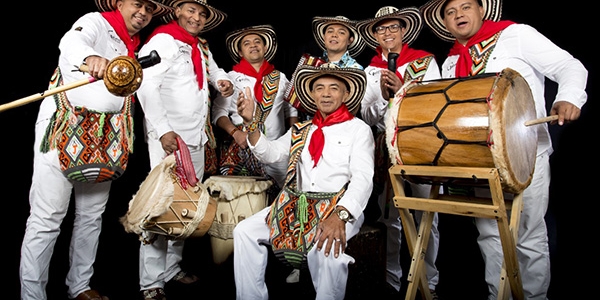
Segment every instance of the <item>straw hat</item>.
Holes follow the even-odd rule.
[[[266,61],[271,61],[275,55],[277,48],[277,44],[276,33],[271,25],[258,25],[244,28],[233,31],[227,34],[226,39],[226,43],[227,49],[231,57],[236,63],[240,61],[241,57],[240,57],[238,48],[239,44],[243,37],[249,34],[256,34],[260,36],[265,43],[266,50],[264,55]]]
[[[380,22],[387,19],[397,19],[402,21],[406,29],[405,33],[404,33],[402,42],[405,44],[411,44],[417,37],[423,26],[423,21],[419,10],[415,7],[409,7],[401,9],[400,10],[392,6],[385,6],[378,10],[374,18],[361,21],[357,23],[358,30],[370,48],[375,49],[380,45],[373,35],[375,26]]]
[[[296,74],[296,78],[294,84],[294,88],[301,104],[307,112],[314,115],[317,110],[316,102],[312,97],[312,86],[315,80],[325,75],[332,75],[345,81],[349,89],[350,96],[345,102],[348,110],[354,114],[357,112],[366,89],[366,75],[364,71],[357,68],[342,68],[332,63],[327,63],[317,67],[310,65],[304,65],[300,66]]]
[[[227,18],[227,14],[217,9],[212,6],[208,5],[206,0],[165,0],[167,5],[175,8],[184,3],[195,3],[199,4],[203,6],[207,9],[209,13],[207,17],[206,22],[201,32],[206,32],[216,27],[220,24]],[[162,18],[163,22],[167,23],[176,18],[174,9],[173,12],[163,17]]]
[[[117,0],[94,0],[94,1],[100,12],[104,12],[111,11],[117,9]],[[173,12],[172,8],[161,3],[161,1],[147,0],[149,2],[154,3],[157,7],[153,13],[153,18],[161,17]]]
[[[455,39],[446,28],[443,22],[441,8],[442,10],[442,4],[447,0],[431,0],[419,8],[422,13],[425,22],[438,37],[445,41],[451,42],[455,40]],[[484,11],[484,20],[499,21],[501,17],[502,5],[502,0],[481,0]]]
[[[325,31],[328,26],[332,24],[338,24],[346,26],[351,33],[354,38],[353,42],[348,46],[348,51],[351,57],[354,57],[360,54],[366,45],[364,41],[356,28],[356,21],[353,21],[343,16],[327,17],[317,16],[313,18],[312,24],[313,34],[315,39],[319,46],[322,50],[326,50],[324,37]]]

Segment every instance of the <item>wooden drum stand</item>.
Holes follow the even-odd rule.
[[[497,220],[504,258],[498,299],[508,299],[511,294],[514,299],[524,299],[521,277],[517,258],[516,245],[521,212],[523,204],[521,192],[516,194],[513,200],[505,200],[498,171],[496,168],[401,165],[394,165],[389,169],[394,195],[394,205],[398,208],[403,225],[406,239],[412,259],[410,269],[407,277],[408,287],[405,299],[415,299],[418,287],[420,288],[423,299],[432,299],[429,289],[424,266],[424,260],[433,220],[433,214],[436,212],[482,218],[489,218]],[[418,176],[439,178],[441,182],[449,178],[475,179],[489,182],[491,198],[481,198],[439,194],[440,183],[436,179],[432,185],[429,198],[406,197],[404,189],[404,181],[409,176]],[[418,231],[413,218],[410,209],[423,211],[422,217]]]

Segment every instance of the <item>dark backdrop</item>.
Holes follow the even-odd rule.
[[[596,276],[588,276],[585,269],[596,269],[597,259],[587,237],[594,237],[590,220],[595,216],[592,195],[593,179],[598,165],[593,157],[592,137],[597,136],[597,125],[591,121],[598,108],[594,95],[595,61],[592,53],[597,24],[591,22],[592,15],[588,6],[552,5],[546,1],[518,1],[504,0],[503,18],[532,25],[560,46],[581,60],[588,69],[588,102],[583,108],[580,120],[563,127],[551,127],[555,152],[551,157],[552,173],[550,208],[547,215],[552,253],[552,280],[550,295],[557,300],[569,295],[575,299],[593,292]],[[51,74],[57,63],[59,38],[80,15],[96,10],[93,0],[71,1],[54,2],[14,2],[5,7],[6,18],[2,20],[5,58],[5,92],[0,103],[5,103],[45,91]],[[320,1],[261,2],[257,1],[208,1],[229,14],[228,20],[214,30],[203,35],[210,43],[212,52],[218,64],[228,72],[233,64],[225,48],[225,33],[245,26],[270,23],[274,26],[278,35],[278,52],[272,62],[290,78],[302,53],[321,54],[314,41],[311,28],[312,16],[344,15],[352,19],[372,18],[379,7],[390,5],[400,7],[412,5],[421,6],[426,0],[412,0],[399,3],[387,1],[366,1],[358,5],[345,1]],[[2,293],[6,299],[19,299],[18,267],[21,243],[29,210],[28,194],[32,170],[34,127],[39,101],[0,113],[0,127],[4,133],[1,151],[6,172],[2,182],[7,219],[14,227],[7,228],[8,236],[5,254],[8,262],[7,275]],[[112,299],[129,299],[125,289],[135,295],[137,288],[137,237],[124,232],[117,219],[127,211],[127,204],[149,171],[146,150],[141,137],[141,110],[136,108],[136,147],[126,174],[114,183],[104,220],[104,226],[96,266],[95,286],[108,292]],[[470,290],[482,290],[482,277],[481,260],[474,240],[476,236],[468,218],[446,216],[440,221],[441,247],[438,261],[441,272],[440,285],[460,291],[465,300]],[[65,219],[50,269],[49,299],[66,299],[64,283],[68,261],[67,252],[73,213]],[[452,44],[437,39],[426,26],[413,46],[434,52],[440,64]],[[357,59],[366,66],[374,52],[367,47]],[[145,37],[158,21],[154,22],[141,33]],[[556,90],[556,84],[549,83],[547,89],[551,94]],[[195,266],[201,273],[204,266]],[[7,17],[14,13],[18,19]],[[231,282],[221,283],[231,287]],[[585,241],[579,238],[584,233]]]

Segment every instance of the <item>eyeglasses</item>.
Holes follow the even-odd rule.
[[[375,32],[379,34],[384,34],[387,29],[389,29],[390,33],[395,33],[399,31],[400,27],[400,25],[398,24],[392,24],[394,25],[384,26],[379,26],[375,28]]]

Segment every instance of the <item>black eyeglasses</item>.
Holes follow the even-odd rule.
[[[387,29],[389,29],[390,33],[394,33],[398,32],[401,26],[398,24],[392,24],[394,25],[384,26],[379,26],[375,28],[375,32],[379,34],[384,34]]]

